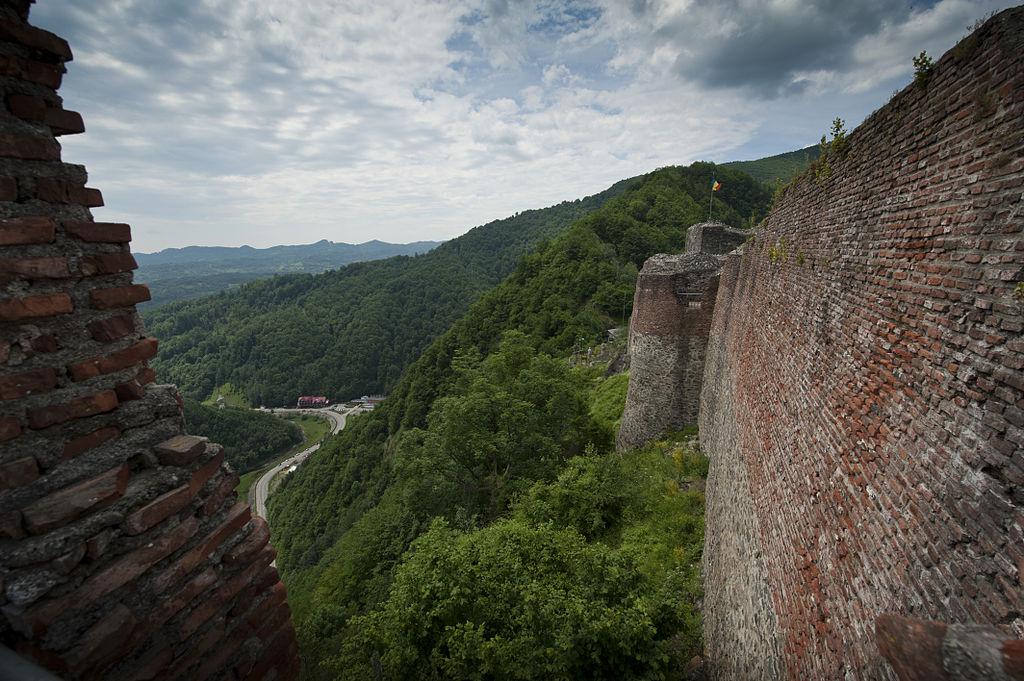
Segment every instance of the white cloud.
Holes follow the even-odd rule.
[[[44,2],[33,8],[32,21],[68,39],[75,53],[62,91],[67,107],[83,113],[88,133],[62,139],[65,161],[86,164],[108,207],[96,210],[97,219],[132,222],[136,251],[183,245],[309,243],[322,238],[358,242],[374,238],[393,241],[448,238],[495,218],[599,191],[619,179],[675,163],[752,158],[812,144],[837,114],[852,124],[884,102],[892,88],[909,82],[910,56],[925,48],[936,57],[964,32],[962,26],[998,6],[989,1],[947,0],[914,11],[880,0],[807,3],[790,0],[427,0],[195,0],[188,2],[63,0]]]

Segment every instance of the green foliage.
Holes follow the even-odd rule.
[[[398,571],[390,597],[381,610],[350,621],[356,634],[345,642],[341,657],[334,660],[343,679],[498,679],[622,679],[655,678],[673,662],[669,642],[659,638],[656,620],[661,614],[630,556],[601,545],[588,544],[576,533],[551,527],[533,528],[514,520],[505,520],[473,533],[462,534],[437,521],[415,544]]]
[[[633,181],[628,189],[554,239],[542,241],[533,253],[521,256],[512,275],[484,295],[416,360],[375,412],[354,419],[283,483],[269,501],[270,528],[300,636],[306,679],[331,679],[343,672],[357,676],[372,668],[399,678],[408,663],[437,676],[484,678],[515,655],[523,663],[508,668],[505,678],[538,676],[573,667],[564,677],[654,677],[693,653],[700,630],[691,604],[697,592],[701,497],[679,478],[683,469],[664,448],[636,457],[610,454],[614,423],[620,416],[627,378],[615,377],[588,395],[595,370],[569,370],[566,358],[578,340],[597,345],[624,309],[620,293],[631,304],[637,269],[652,253],[683,250],[686,226],[706,219],[707,180],[714,167],[701,163],[685,168],[664,168]],[[460,555],[486,559],[501,546],[500,538],[542,557],[547,549],[554,563],[512,578],[515,589],[488,597],[486,581],[457,582]],[[715,215],[738,227],[766,214],[769,189],[738,170],[717,168],[722,187]],[[577,609],[593,607],[597,623],[625,640],[602,659],[595,638],[579,639],[576,652],[562,636]],[[519,588],[550,597],[537,612],[549,618],[526,630],[518,610],[500,610]],[[510,629],[500,633],[496,623],[469,618],[448,599],[453,588],[469,608],[501,611]],[[593,582],[578,594],[561,595],[557,567],[593,573]],[[436,596],[436,626],[411,622],[404,603],[428,601]],[[434,586],[420,580],[430,566],[449,560]],[[550,668],[526,651],[552,648]],[[448,527],[414,544],[441,517]],[[578,567],[555,561],[578,553]],[[414,635],[408,626],[433,628]],[[599,565],[614,565],[612,574],[598,570]],[[506,579],[489,568],[481,574]]]
[[[326,418],[321,418],[316,416],[298,413],[282,413],[280,417],[297,425],[303,433],[305,444],[310,445],[321,440],[325,437],[330,434],[331,422]]]
[[[848,141],[846,137],[845,123],[842,119],[837,117],[832,121],[831,136],[831,141],[827,140],[826,135],[822,135],[819,145],[820,153],[818,161],[810,166],[814,174],[815,181],[820,185],[826,186],[828,181],[831,177],[833,169],[830,160],[845,156],[848,151]]]
[[[161,339],[159,352],[152,364],[160,379],[177,384],[183,395],[203,400],[216,386],[228,381],[242,391],[252,404],[291,405],[299,395],[314,394],[340,399],[390,391],[406,368],[484,292],[512,272],[519,258],[544,239],[565,233],[572,221],[590,212],[625,186],[621,182],[601,194],[541,210],[528,211],[477,228],[422,255],[359,263],[318,275],[296,274],[250,282],[236,289],[206,298],[170,304],[142,313],[148,330]]]
[[[743,171],[760,181],[772,186],[788,182],[805,169],[820,156],[820,149],[816,144],[806,148],[753,161],[740,161],[724,163],[723,166]]]
[[[619,679],[680,678],[687,659],[700,650],[699,618],[695,605],[700,595],[699,565],[703,534],[703,494],[698,490],[684,490],[694,478],[705,475],[707,463],[685,438],[671,438],[624,457],[613,454],[572,458],[555,481],[534,484],[517,506],[513,516],[476,530],[455,530],[445,521],[434,521],[429,531],[413,542],[397,570],[387,599],[374,611],[348,619],[345,634],[331,639],[341,653],[327,656],[317,668],[326,676],[344,678],[509,679]],[[330,607],[310,623],[330,633]]]
[[[235,407],[220,409],[204,405],[189,398],[185,398],[183,411],[189,433],[208,437],[224,446],[226,460],[236,470],[243,472],[258,466],[302,440],[302,435],[299,428],[268,413]]]
[[[595,387],[590,410],[591,415],[600,426],[608,430],[613,437],[617,435],[621,421],[627,395],[629,376],[628,372],[626,373],[613,375]]]
[[[243,393],[229,382],[214,388],[209,395],[203,402],[206,406],[218,406],[222,402],[227,406],[234,407],[247,408],[252,406],[245,397]]]
[[[920,54],[912,58],[914,66],[914,82],[917,87],[922,89],[927,86],[932,74],[934,64],[932,60],[923,49]]]
[[[426,517],[449,516],[460,508],[466,517],[480,516],[490,522],[505,511],[509,499],[523,482],[551,477],[563,458],[589,444],[608,447],[589,417],[587,399],[580,381],[569,371],[565,362],[535,354],[521,333],[509,331],[496,352],[477,365],[463,356],[457,359],[454,391],[436,401],[427,420],[428,430],[413,429],[405,433],[398,448],[395,467],[399,483],[406,491],[408,505]]]
[[[1024,282],[1017,282],[1013,290],[1012,295],[1013,298],[1019,301],[1024,301]]]

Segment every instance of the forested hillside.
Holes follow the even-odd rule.
[[[821,149],[817,144],[806,148],[773,156],[751,161],[736,161],[723,164],[725,166],[741,170],[751,175],[756,179],[774,186],[779,182],[787,183],[797,174],[802,171],[812,162],[820,157]]]
[[[404,370],[481,295],[511,272],[520,256],[532,250],[542,238],[563,234],[572,222],[624,190],[625,180],[599,194],[544,209],[527,211],[477,228],[422,255],[358,263],[318,275],[284,275],[254,282],[207,298],[176,303],[142,312],[148,331],[161,339],[159,355],[151,362],[160,380],[176,383],[183,394],[196,399],[207,399],[214,387],[229,382],[242,391],[252,405],[286,405],[302,394],[324,395],[337,399],[390,391]]]
[[[139,309],[146,309],[177,301],[207,296],[256,279],[268,278],[278,274],[306,273],[315,274],[356,262],[369,261],[400,255],[414,255],[427,252],[441,242],[423,241],[406,244],[394,244],[376,241],[355,245],[322,240],[314,244],[277,246],[263,249],[248,247],[210,247],[194,246],[165,249],[156,253],[136,253],[135,257],[139,266],[135,273],[135,282],[150,285],[152,300],[138,305]]]
[[[615,411],[607,406],[607,394],[621,394],[619,379],[609,390],[592,391],[602,370],[572,370],[565,359],[577,339],[600,343],[608,327],[629,313],[637,271],[650,254],[683,250],[687,226],[706,220],[712,174],[724,185],[716,197],[715,218],[742,227],[765,216],[770,195],[768,188],[740,171],[698,163],[685,168],[664,168],[631,181],[625,192],[520,260],[512,275],[485,295],[422,354],[375,412],[353,419],[270,498],[270,527],[302,644],[305,678],[405,678],[412,668],[425,678],[671,678],[697,646],[694,609],[702,531],[700,492],[685,491],[704,464],[683,446],[669,441],[624,459],[612,452]]]
[[[302,441],[302,431],[296,424],[279,418],[269,413],[232,407],[221,409],[205,405],[189,398],[184,398],[183,411],[188,433],[206,437],[224,446],[227,462],[237,471],[241,473],[257,467],[273,456]]]

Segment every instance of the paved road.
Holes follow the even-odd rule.
[[[250,490],[250,504],[254,513],[266,519],[266,500],[269,493],[269,487],[272,480],[279,472],[300,464],[311,454],[319,449],[320,444],[316,443],[310,447],[292,456],[270,469],[259,478]],[[326,418],[332,422],[331,433],[336,433],[345,427],[346,418],[353,410],[340,413],[330,409],[276,409],[275,412],[296,413],[302,413]]]

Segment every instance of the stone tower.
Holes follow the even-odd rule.
[[[616,446],[619,451],[636,447],[666,431],[697,423],[705,351],[718,285],[721,257],[695,252],[678,255],[657,254],[647,260],[638,276],[628,345],[631,367],[627,398]]]

